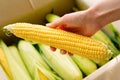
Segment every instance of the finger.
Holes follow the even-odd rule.
[[[50,49],[53,51],[56,51],[56,48],[51,46],[50,45]]]
[[[61,25],[55,28],[59,29],[66,30],[66,29],[65,25]]]
[[[73,56],[73,53],[69,52],[68,53],[69,56]]]
[[[49,27],[54,28],[57,27],[53,25],[53,23],[47,23],[46,26]]]
[[[61,49],[60,52],[62,54],[66,54],[68,52],[65,50]]]
[[[51,23],[46,24],[46,26],[53,28],[55,28],[62,24],[62,22],[60,18],[59,20],[57,20]]]

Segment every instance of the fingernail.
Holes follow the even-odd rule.
[[[73,56],[73,53],[69,52],[68,53],[69,56]]]
[[[50,49],[53,51],[56,51],[56,48],[51,46],[50,45]]]
[[[65,26],[63,24],[61,27],[60,25],[60,29],[65,30]]]
[[[66,30],[66,29],[64,25],[61,25],[57,27],[59,29]]]
[[[61,49],[60,52],[62,54],[66,54],[66,50]]]
[[[50,26],[51,24],[52,23],[47,23],[46,26]]]

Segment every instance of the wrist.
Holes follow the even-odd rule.
[[[87,9],[93,13],[93,17],[95,18],[99,25],[104,26],[111,22],[115,21],[120,19],[120,14],[119,16],[120,12],[120,7],[119,3],[120,5],[120,0],[115,0],[117,1],[111,0],[102,0],[102,1],[95,5],[89,9]]]
[[[94,29],[98,30],[102,28],[104,25],[104,23],[100,22],[103,20],[99,18],[100,16],[97,12],[97,10],[93,8],[94,9],[90,9],[86,10],[86,14],[85,12],[86,16],[86,21],[87,19],[91,21],[88,21],[92,24],[94,25],[91,27],[94,27]]]

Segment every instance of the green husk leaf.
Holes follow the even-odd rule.
[[[60,18],[60,17],[54,14],[48,14],[46,15],[46,19],[48,22],[52,22]]]
[[[88,75],[97,70],[97,66],[94,62],[87,58],[79,56],[75,54],[72,56],[72,58],[83,72],[85,75]]]
[[[8,46],[9,49],[12,54],[11,54],[13,58],[14,58],[17,63],[19,63],[20,67],[22,67],[24,71],[28,72],[27,71],[27,70],[23,61],[21,57],[17,47],[14,45],[10,45],[12,46]]]
[[[92,36],[92,38],[93,38],[102,42],[113,52],[113,57],[115,57],[120,54],[120,52],[115,46],[112,42],[110,38],[102,31],[98,31],[97,33]]]
[[[35,73],[36,75],[36,69],[37,69],[44,73],[44,76],[45,74],[48,78],[48,79],[52,80],[56,80],[55,75],[56,77],[56,75],[52,73],[51,69],[49,67],[42,58],[39,53],[33,46],[31,43],[27,41],[21,40],[20,42],[19,40],[18,47],[20,51],[20,53],[26,65],[26,66],[28,69],[31,75],[33,80],[37,79],[36,78]],[[50,74],[52,75],[49,75]]]
[[[60,54],[60,52],[58,48],[55,52],[54,52],[50,50],[49,46],[48,46],[41,44],[39,46],[41,51],[43,52],[40,54],[44,54],[45,58],[46,57],[48,64],[50,64],[51,68],[60,76],[64,79],[67,80],[81,80],[82,78],[82,73],[77,66],[70,57],[69,55],[64,55]]]
[[[5,72],[0,63],[0,80],[10,80],[8,76]]]
[[[18,64],[20,63],[17,63],[13,56],[10,54],[12,54],[6,44],[1,40],[0,39],[0,43],[2,47],[2,49],[3,49],[9,64],[11,72],[13,75],[14,80],[21,80],[22,77],[22,80],[32,80],[28,73],[24,71],[24,69]]]

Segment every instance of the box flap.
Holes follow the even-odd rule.
[[[93,73],[86,77],[84,80],[120,80],[120,76],[119,75],[120,71],[119,67],[120,69],[120,55],[118,56],[103,66],[97,70]]]

